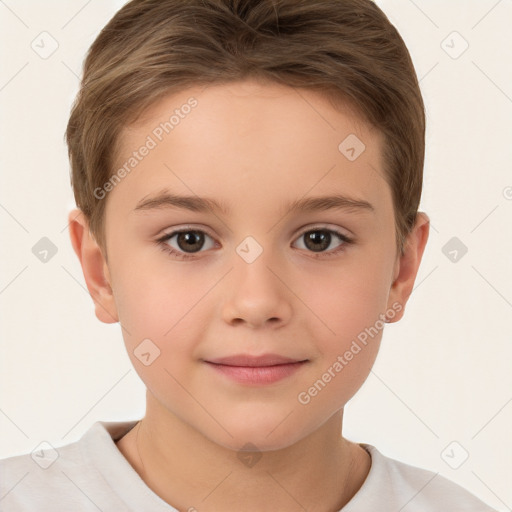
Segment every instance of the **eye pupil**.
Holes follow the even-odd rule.
[[[331,234],[327,231],[320,231],[316,230],[305,234],[305,244],[307,248],[313,251],[318,252],[322,251],[329,247],[331,240]],[[315,245],[319,243],[321,245]]]
[[[188,231],[177,234],[177,242],[180,249],[186,252],[197,252],[189,249],[195,249],[200,250],[204,242],[204,234],[200,232],[194,231]]]

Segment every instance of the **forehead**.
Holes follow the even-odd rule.
[[[282,145],[289,141],[298,143],[306,137],[316,142],[318,137],[327,138],[326,143],[335,142],[344,134],[354,133],[365,140],[380,139],[380,133],[364,122],[349,104],[339,99],[335,108],[328,99],[316,91],[297,88],[275,83],[249,80],[190,88],[167,96],[154,104],[142,114],[136,123],[128,127],[121,133],[120,141],[122,149],[131,150],[141,135],[151,133],[161,142],[160,138],[171,139],[183,144],[187,135],[189,144],[193,144],[200,138],[203,143],[215,142],[227,135],[231,135],[233,145],[247,137],[253,137],[255,142],[265,142],[265,136]],[[191,137],[186,125],[192,123],[197,137]],[[204,130],[209,130],[206,138]]]
[[[348,107],[335,108],[317,92],[276,84],[248,81],[192,88],[164,97],[145,112],[136,123],[124,129],[121,135],[116,169],[123,167],[131,160],[135,165],[129,167],[129,176],[113,192],[114,196],[122,192],[133,207],[143,196],[167,187],[194,194],[211,196],[212,189],[221,202],[229,203],[237,191],[242,197],[248,190],[260,201],[283,192],[291,201],[303,196],[310,190],[321,193],[340,185],[354,196],[372,195],[374,187],[386,187],[381,162],[381,134],[367,125]],[[145,146],[152,148],[141,158],[132,156]]]

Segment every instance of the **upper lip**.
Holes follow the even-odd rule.
[[[240,354],[236,355],[208,360],[205,362],[216,364],[229,366],[252,367],[259,367],[272,366],[282,364],[288,364],[306,361],[307,360],[286,357],[276,354],[266,354],[259,356],[254,356],[246,354]]]

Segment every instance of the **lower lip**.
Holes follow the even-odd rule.
[[[208,365],[216,371],[240,383],[254,385],[262,385],[275,383],[296,373],[307,361],[299,362],[262,367],[245,367],[224,365],[207,362]]]

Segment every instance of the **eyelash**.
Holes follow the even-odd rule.
[[[163,251],[172,256],[182,260],[187,260],[194,259],[201,251],[193,253],[178,252],[166,243],[175,236],[184,233],[195,232],[204,234],[213,239],[213,237],[203,230],[192,228],[187,228],[170,232],[157,239],[157,243]],[[335,249],[328,252],[317,252],[309,251],[314,258],[327,257],[335,256],[345,250],[347,245],[354,243],[353,239],[342,233],[337,230],[319,227],[315,227],[302,232],[297,238],[301,237],[308,233],[321,231],[333,234],[343,243]]]

